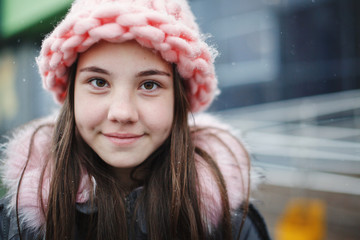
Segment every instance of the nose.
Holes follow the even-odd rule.
[[[108,119],[113,122],[118,122],[124,124],[133,123],[137,122],[139,117],[138,112],[138,110],[136,106],[136,100],[131,94],[126,92],[127,91],[119,91],[121,92],[114,93],[113,96],[110,101],[110,106],[108,112]]]

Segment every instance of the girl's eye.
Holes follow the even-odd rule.
[[[90,83],[93,87],[99,88],[103,88],[108,86],[108,84],[105,80],[101,79],[92,79],[91,78]]]
[[[154,82],[150,81],[148,82],[146,82],[142,84],[141,88],[145,90],[155,90],[158,86],[158,84]]]

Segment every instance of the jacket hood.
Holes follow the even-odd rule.
[[[52,164],[50,160],[46,169],[41,189],[39,185],[42,169],[51,153],[51,145],[52,137],[56,116],[53,116],[34,121],[16,130],[10,138],[8,142],[0,147],[3,153],[4,159],[2,159],[1,173],[2,183],[7,190],[6,197],[9,201],[8,212],[15,211],[16,207],[17,190],[20,178],[28,158],[29,158],[23,177],[19,194],[19,200],[18,204],[20,220],[25,226],[39,231],[44,225],[45,221],[41,208],[41,203],[38,197],[38,191],[42,190],[43,198],[43,204],[46,207],[50,184]],[[238,208],[243,201],[247,198],[248,192],[250,167],[248,154],[242,144],[228,133],[229,127],[224,125],[209,115],[202,114],[190,119],[189,122],[192,130],[192,135],[195,145],[208,152],[214,159],[217,163],[226,183],[230,205],[232,209]],[[211,171],[207,164],[198,156],[196,156],[196,166],[199,178],[200,192],[200,197],[202,204],[202,210],[203,214],[213,225],[217,225],[221,215],[221,197],[215,180],[212,176]],[[83,172],[77,196],[77,203],[85,203],[89,198],[92,185],[89,178],[86,173]],[[45,125],[35,135],[33,134],[40,125]],[[34,142],[30,149],[31,137],[34,136]]]

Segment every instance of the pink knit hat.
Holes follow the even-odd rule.
[[[57,101],[62,103],[65,99],[68,82],[68,69],[76,61],[78,54],[87,50],[94,44],[101,40],[118,43],[134,39],[140,44],[145,47],[157,50],[166,61],[176,64],[180,75],[184,78],[192,111],[196,112],[206,109],[218,92],[217,83],[213,62],[217,51],[205,43],[200,33],[194,17],[186,0],[76,0],[65,18],[43,42],[41,51],[37,61],[42,79],[44,88],[53,92]]]

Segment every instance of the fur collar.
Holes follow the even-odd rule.
[[[43,226],[45,220],[40,209],[40,202],[38,198],[39,181],[43,164],[50,153],[50,145],[52,137],[53,125],[57,117],[52,116],[34,121],[21,128],[17,129],[7,143],[1,147],[5,157],[2,161],[2,182],[8,191],[6,196],[9,200],[8,212],[15,211],[16,205],[16,196],[18,183],[29,153],[29,146],[31,141],[31,137],[37,127],[43,124],[50,124],[43,128],[36,134],[29,162],[24,175],[19,196],[19,212],[21,221],[25,226],[39,231]],[[193,139],[196,145],[208,152],[217,162],[226,182],[229,197],[230,205],[232,209],[238,208],[247,195],[248,191],[248,180],[250,166],[246,149],[227,133],[222,130],[230,130],[225,126],[209,115],[203,115],[197,116],[189,121],[191,126],[195,126],[200,129],[203,127],[217,127],[210,130],[200,130],[192,134]],[[215,181],[211,174],[208,165],[199,157],[197,157],[197,168],[199,176],[201,189],[200,195],[203,207],[203,213],[212,224],[217,225],[221,212],[221,198]],[[89,199],[90,189],[90,185],[89,178],[83,175],[77,196],[77,203],[83,203]],[[42,190],[43,196],[47,196],[49,191],[50,175],[51,163],[47,168],[44,178]],[[234,154],[230,154],[228,150],[219,140],[225,143]],[[47,200],[45,197],[44,203],[46,207]]]

